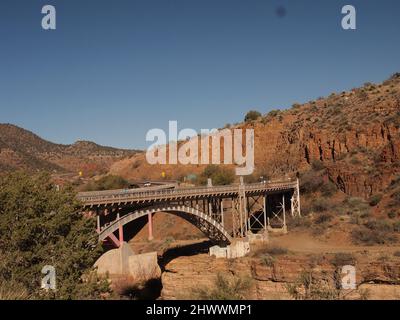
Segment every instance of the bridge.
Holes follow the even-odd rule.
[[[179,216],[199,228],[208,238],[217,243],[229,244],[236,238],[243,238],[251,234],[277,229],[286,230],[286,211],[289,210],[292,216],[300,216],[300,196],[298,179],[294,180],[288,179],[284,180],[247,184],[242,183],[226,186],[192,187],[181,188],[174,186],[154,187],[134,189],[100,191],[79,193],[77,197],[83,204],[84,210],[97,218],[97,230],[100,241],[109,241],[118,247],[124,240],[124,227],[142,218],[147,217],[149,240],[153,240],[153,215],[158,212],[162,212]]]

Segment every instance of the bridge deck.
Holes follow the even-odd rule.
[[[133,203],[137,203],[149,201],[155,201],[202,197],[213,196],[235,196],[242,192],[248,193],[261,192],[289,191],[295,189],[298,182],[288,179],[284,181],[276,181],[264,183],[257,183],[251,184],[207,187],[199,187],[181,188],[156,190],[148,188],[125,190],[113,190],[94,192],[89,192],[79,193],[77,197],[83,203],[85,207],[93,207],[120,204]]]

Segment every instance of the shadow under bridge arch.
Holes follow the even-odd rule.
[[[163,206],[154,206],[132,212],[122,216],[102,229],[99,234],[99,240],[102,241],[119,229],[119,227],[125,225],[149,214],[153,214],[158,212],[162,212],[175,215],[181,217],[195,226],[207,236],[213,242],[230,244],[232,242],[232,238],[223,226],[217,221],[210,216],[194,208],[186,206],[171,206],[165,205]]]

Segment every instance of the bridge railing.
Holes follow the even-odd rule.
[[[173,189],[168,189],[148,191],[122,190],[114,190],[90,193],[92,192],[79,193],[77,197],[82,202],[87,205],[94,205],[99,203],[119,201],[118,202],[141,200],[142,199],[157,198],[171,196],[182,196],[205,195],[220,193],[238,193],[240,185],[236,183],[236,185],[209,187],[192,187]],[[271,181],[264,183],[245,184],[243,187],[246,192],[256,191],[260,189],[264,190],[285,189],[291,189],[296,187],[296,182],[289,179],[282,181]]]
[[[167,185],[155,186],[147,187],[143,188],[129,189],[119,189],[109,190],[95,191],[79,192],[78,194],[78,198],[93,197],[100,197],[117,195],[118,194],[123,195],[140,194],[138,193],[149,192],[158,191],[166,189],[171,189],[175,188],[178,184],[165,184]]]

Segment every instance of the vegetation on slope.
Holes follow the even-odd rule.
[[[91,271],[94,263],[102,252],[95,230],[95,221],[78,213],[79,205],[76,201],[74,193],[68,188],[58,191],[51,182],[48,175],[42,174],[31,176],[21,172],[17,172],[0,177],[0,291],[2,298],[33,298],[88,299],[101,297],[108,292],[108,283],[101,280]],[[57,290],[46,292],[41,289],[42,268],[47,265],[54,266],[56,271],[56,282]]]
[[[233,183],[235,179],[235,175],[233,170],[228,168],[216,165],[208,165],[201,174],[198,178],[196,182],[201,185],[206,185],[209,178],[210,180],[211,178],[213,186],[214,185],[228,185]]]
[[[130,184],[128,181],[123,178],[119,176],[112,175],[108,175],[96,180],[92,181],[87,184],[84,189],[86,191],[96,191],[109,190],[122,189],[129,188]]]

